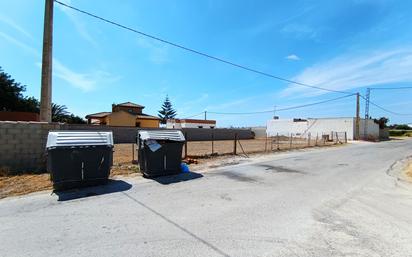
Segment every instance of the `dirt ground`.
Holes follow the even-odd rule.
[[[409,161],[408,165],[406,167],[405,172],[406,176],[410,179],[408,180],[412,182],[412,161]]]
[[[220,141],[214,141],[212,146],[212,141],[200,141],[188,142],[188,148],[187,152],[188,156],[196,160],[197,163],[190,164],[190,171],[202,170],[234,164],[244,161],[246,156],[257,156],[265,154],[265,152],[272,152],[278,150],[299,149],[317,145],[322,146],[334,145],[335,143],[312,140],[310,141],[294,138],[291,143],[289,139],[280,137],[279,140],[261,139],[241,140],[236,144],[238,156],[233,156],[234,146],[234,141],[230,140]],[[0,199],[10,196],[22,195],[38,191],[49,190],[53,189],[49,174],[24,174],[15,176],[0,176]],[[110,177],[121,176],[140,176],[139,168],[136,162],[137,158],[136,148],[136,144],[116,144],[114,148],[113,167],[112,166]],[[185,150],[182,151],[184,156]]]

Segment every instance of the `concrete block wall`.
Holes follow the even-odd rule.
[[[57,123],[50,124],[39,122],[6,122],[0,121],[0,168],[12,174],[16,172],[40,172],[45,170],[46,164],[45,146],[46,146],[48,131],[51,130],[56,130],[60,129],[61,124]]]
[[[46,171],[46,145],[48,132],[52,130],[84,130],[113,131],[114,144],[123,143],[135,143],[138,128],[134,127],[98,126],[84,125],[79,125],[55,123],[0,121],[0,169],[7,171],[12,174],[27,172],[39,172]],[[182,129],[187,135],[187,139],[192,141],[211,140],[213,134],[215,140],[232,140],[237,133],[238,139],[250,139],[254,137],[252,130],[242,129],[200,129],[194,128],[192,129]]]

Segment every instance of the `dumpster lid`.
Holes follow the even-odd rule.
[[[111,131],[54,131],[50,131],[48,135],[47,143],[45,148],[54,147],[77,146],[89,146],[102,145],[113,146],[113,136]]]
[[[183,133],[179,130],[139,130],[139,135],[142,140],[154,139],[155,140],[164,140],[177,141],[184,142],[185,140]]]

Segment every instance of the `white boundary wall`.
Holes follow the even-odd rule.
[[[342,117],[338,118],[310,118],[303,121],[293,121],[293,119],[289,119],[267,120],[267,136],[276,136],[277,134],[287,136],[291,134],[291,133],[297,136],[308,137],[309,133],[313,138],[317,135],[321,136],[323,134],[330,134],[333,132],[346,132],[348,140],[353,140],[355,135],[355,118],[351,117]],[[379,126],[371,120],[368,120],[368,139],[375,139],[379,138]],[[363,137],[365,120],[361,118],[360,125],[360,136]]]

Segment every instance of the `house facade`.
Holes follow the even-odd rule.
[[[127,126],[147,128],[159,128],[160,119],[158,117],[149,115],[143,113],[144,106],[137,104],[129,102],[118,104],[112,104],[112,112],[103,112],[91,114],[87,115],[86,118],[89,124],[99,125],[120,126]]]
[[[168,119],[166,124],[166,128],[171,129],[190,128],[207,128],[212,129],[216,127],[216,120],[210,120],[192,119]]]

